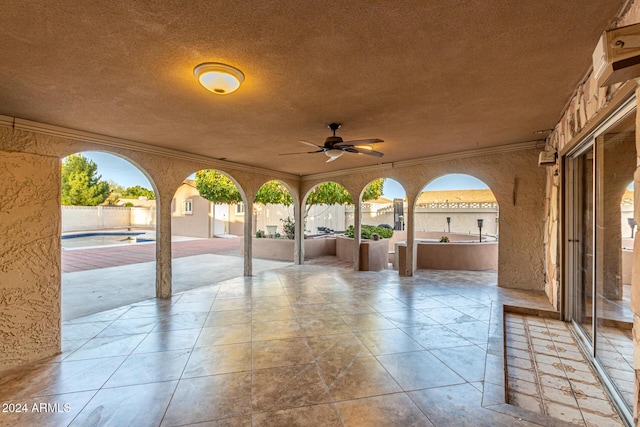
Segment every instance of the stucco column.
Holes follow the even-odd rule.
[[[361,203],[357,202],[354,206],[354,233],[353,256],[353,267],[354,271],[359,271],[359,267],[360,259],[359,261],[361,238],[361,224],[362,214]]]
[[[294,205],[295,236],[294,245],[294,264],[299,265],[304,264],[304,217],[303,219],[304,206],[302,206],[301,202],[295,202]]]
[[[0,372],[18,367],[37,360],[60,353],[61,343],[61,209],[60,205],[61,183],[61,172],[60,161],[57,157],[15,152],[0,151],[0,181],[3,187],[0,197],[0,307]]]
[[[172,294],[172,267],[171,244],[171,202],[174,194],[165,194],[161,192],[157,196],[156,215],[156,298],[170,298]]]
[[[243,240],[244,250],[244,276],[252,276],[252,248],[253,226],[253,213],[254,205],[252,200],[248,200],[245,202],[244,221],[244,236]]]
[[[415,227],[415,212],[414,205],[412,202],[407,208],[407,212],[405,212],[405,229],[407,234],[406,261],[405,265],[399,265],[399,275],[404,276],[413,276],[416,264],[415,259],[416,259],[415,248],[416,250],[414,233]],[[416,200],[418,195],[412,195],[411,199],[408,194],[408,200]]]

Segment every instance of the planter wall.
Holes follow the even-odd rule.
[[[362,241],[360,247],[359,271],[379,271],[387,268],[388,263],[389,243],[389,239],[383,239],[378,241],[368,240]],[[336,256],[343,261],[353,261],[353,239],[341,236],[336,236]]]
[[[293,262],[294,256],[294,240],[285,239],[263,238],[252,238],[252,256],[256,258],[274,259]],[[305,255],[305,260],[312,259],[317,257],[336,254],[336,238],[322,238],[318,239],[304,239]]]
[[[498,269],[498,242],[468,243],[444,243],[416,242],[416,269],[423,269],[448,270],[468,270],[477,271]],[[406,243],[399,243],[396,247],[397,250],[396,257],[399,263],[403,263],[406,258]]]

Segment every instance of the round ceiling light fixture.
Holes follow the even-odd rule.
[[[194,70],[194,74],[198,79],[201,85],[211,92],[222,95],[231,93],[235,91],[239,88],[245,77],[243,73],[238,69],[225,64],[212,62],[207,62],[196,66]]]

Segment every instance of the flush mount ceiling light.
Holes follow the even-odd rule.
[[[209,62],[203,63],[195,67],[194,74],[202,85],[208,90],[217,94],[228,94],[236,91],[244,80],[244,74],[238,69],[222,63]]]

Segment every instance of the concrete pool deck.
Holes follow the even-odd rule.
[[[67,273],[148,262],[155,262],[156,252],[156,247],[154,243],[139,243],[141,244],[101,246],[86,248],[62,249],[62,273]],[[187,238],[180,236],[172,236],[172,258],[178,258],[204,254],[231,254],[238,255],[243,238],[228,238],[220,239],[216,238],[206,239]]]

